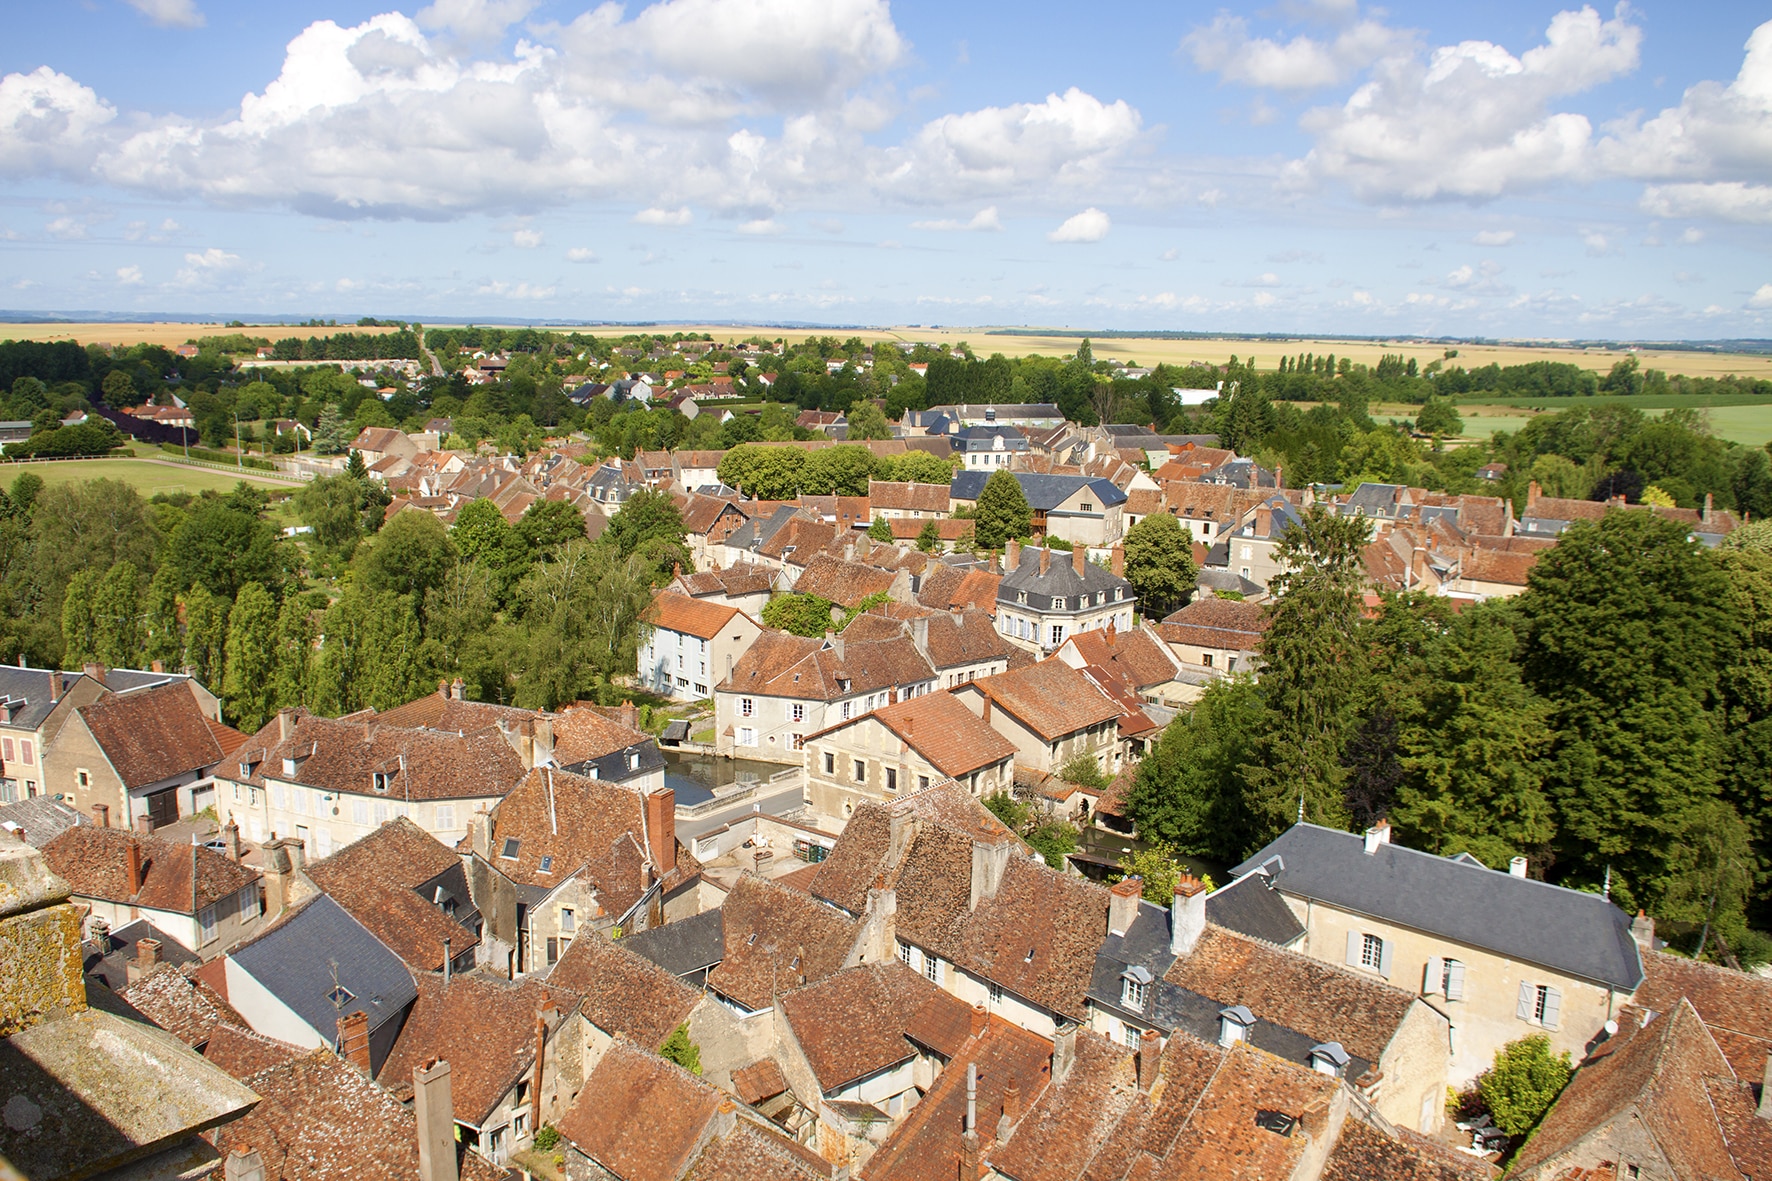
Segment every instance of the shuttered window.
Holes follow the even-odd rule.
[[[1374,971],[1388,979],[1391,971],[1391,961],[1394,948],[1393,942],[1376,935],[1351,930],[1347,935],[1346,962],[1349,966]]]
[[[1537,985],[1523,981],[1519,986],[1516,1013],[1517,1018],[1554,1030],[1560,1026],[1561,991],[1549,985]]]
[[[1465,997],[1465,977],[1466,967],[1461,961],[1446,959],[1444,970],[1444,993],[1448,1001],[1463,1001]]]
[[[1465,964],[1453,958],[1431,957],[1426,964],[1422,989],[1423,995],[1443,995],[1447,1001],[1462,1001],[1464,997]]]

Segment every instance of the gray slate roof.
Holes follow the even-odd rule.
[[[62,689],[52,702],[49,682],[50,670],[0,665],[0,699],[23,703],[15,711],[12,722],[2,724],[9,728],[32,730],[39,728],[58,702],[84,678],[83,672],[60,672]],[[126,692],[191,679],[181,674],[121,669],[106,670],[105,686],[113,692]]]
[[[1100,566],[1086,562],[1082,576],[1076,573],[1072,551],[1053,550],[1045,575],[1040,572],[1041,548],[1032,546],[1022,546],[1016,570],[1006,572],[999,583],[997,601],[1005,603],[1017,603],[1019,594],[1026,593],[1028,605],[1044,610],[1050,609],[1053,597],[1064,596],[1067,600],[1067,609],[1076,611],[1076,596],[1084,593],[1092,597],[1098,592],[1105,594],[1104,603],[1122,601],[1129,604],[1136,601],[1130,583]],[[1116,590],[1123,591],[1123,599],[1115,599]]]
[[[1233,931],[1283,947],[1288,946],[1306,933],[1305,929],[1277,889],[1268,886],[1269,878],[1259,874],[1248,874],[1208,896],[1206,905],[1208,921]]]
[[[1624,990],[1635,990],[1645,976],[1626,913],[1599,895],[1571,890],[1473,864],[1471,859],[1442,857],[1386,843],[1367,856],[1362,835],[1299,823],[1233,870],[1242,876],[1278,856],[1280,864],[1270,867],[1282,891]]]
[[[717,908],[624,938],[621,945],[681,978],[705,971],[722,961],[724,953],[723,930],[723,912]]]
[[[232,952],[231,958],[328,1041],[336,1036],[338,1018],[360,1011],[367,1013],[370,1033],[401,1014],[417,995],[412,974],[399,957],[327,895],[319,895],[262,935]],[[334,986],[333,965],[338,984],[354,995],[339,1008],[329,999]]]
[[[48,796],[36,796],[0,807],[0,826],[12,831],[28,844],[39,849],[66,829],[93,823],[84,814]]]

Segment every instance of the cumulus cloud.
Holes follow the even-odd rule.
[[[139,285],[144,281],[140,266],[130,265],[117,268],[115,272],[116,279],[120,285],[128,286]]]
[[[553,297],[557,287],[534,285],[526,281],[514,283],[495,280],[482,284],[477,290],[479,294],[488,295],[517,300],[545,300]]]
[[[1047,236],[1049,240],[1056,243],[1093,243],[1104,239],[1111,228],[1111,220],[1107,214],[1097,208],[1091,207],[1070,217]]]
[[[1772,283],[1761,285],[1745,304],[1748,308],[1757,310],[1766,309],[1772,309]]]
[[[467,41],[481,42],[500,38],[510,26],[526,17],[536,6],[535,0],[435,0],[415,14],[418,22],[423,27],[447,31]]]
[[[566,256],[567,260],[574,263],[594,263],[600,260],[592,249],[585,247],[573,247],[567,251]]]
[[[1385,58],[1342,106],[1309,111],[1301,122],[1316,144],[1292,172],[1294,181],[1326,177],[1347,181],[1367,200],[1491,199],[1509,192],[1582,176],[1594,157],[1592,126],[1584,114],[1551,111],[1551,104],[1627,73],[1637,67],[1642,34],[1622,4],[1613,19],[1604,19],[1591,7],[1557,13],[1548,26],[1544,42],[1518,56],[1488,41],[1467,41],[1433,50],[1425,60],[1416,53]]]
[[[512,239],[513,245],[519,248],[528,249],[537,248],[543,244],[544,236],[542,232],[524,227],[513,232]]]
[[[738,226],[738,233],[757,236],[769,236],[781,233],[784,227],[772,218],[751,219]]]
[[[128,4],[146,16],[152,23],[164,27],[193,28],[202,27],[206,22],[204,15],[197,7],[193,0],[125,0]]]
[[[1756,224],[1772,223],[1772,185],[1754,184],[1738,181],[1694,182],[1646,186],[1640,205],[1644,211],[1658,217],[1705,218]]]
[[[1245,19],[1222,13],[1209,25],[1197,27],[1182,40],[1180,48],[1191,57],[1198,68],[1219,74],[1225,81],[1281,90],[1306,90],[1336,84],[1385,57],[1408,50],[1415,43],[1414,35],[1370,19],[1358,20],[1327,40],[1298,35],[1286,41],[1250,36]]]
[[[972,218],[963,221],[956,219],[924,220],[912,222],[912,228],[921,230],[950,232],[955,231],[995,232],[1004,229],[995,205],[979,210]]]
[[[1477,233],[1473,239],[1474,244],[1487,247],[1502,247],[1511,244],[1517,236],[1514,230],[1485,230]]]
[[[634,216],[633,221],[638,224],[657,226],[682,226],[690,223],[693,216],[689,208],[685,206],[674,210],[669,210],[655,207],[642,210]]]
[[[907,146],[887,152],[877,180],[882,189],[925,200],[979,193],[1007,193],[1042,183],[1057,186],[1086,186],[1097,180],[1141,134],[1142,116],[1122,99],[1108,104],[1074,86],[1062,95],[1050,94],[1042,104],[1020,103],[943,116],[926,124]]]
[[[241,270],[244,264],[240,255],[215,247],[210,247],[200,252],[187,252],[184,256],[186,265],[177,272],[176,281],[179,286],[190,288],[214,287],[222,285],[232,273]]]
[[[13,73],[0,78],[0,171],[15,176],[48,173],[80,175],[90,168],[102,145],[97,134],[117,117],[116,109],[99,98],[93,90],[45,66],[29,74]]]

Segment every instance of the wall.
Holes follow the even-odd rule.
[[[848,817],[859,804],[893,800],[947,777],[872,715],[867,715],[806,744],[806,801],[822,815]],[[885,781],[888,767],[896,772],[896,785],[890,791]],[[863,762],[865,776],[858,782],[853,771],[855,760]],[[833,766],[833,772],[825,772],[827,754]]]
[[[1419,999],[1413,1005],[1377,1064],[1383,1075],[1373,1106],[1393,1123],[1431,1135],[1437,1133],[1444,1123],[1449,1064],[1448,1060],[1449,1024],[1445,1016]]]
[[[305,1048],[331,1047],[337,1030],[326,1031],[323,1037],[261,983],[228,957],[225,961],[226,992],[230,1005],[248,1021],[255,1032]]]
[[[304,854],[309,861],[319,860],[365,836],[389,820],[404,814],[444,844],[454,847],[467,835],[467,819],[479,808],[491,809],[503,796],[408,802],[397,794],[335,792],[297,784],[267,774],[262,788],[217,774],[216,781],[216,809],[221,824],[233,819],[247,838],[258,844],[274,833],[280,836],[298,836],[298,828],[306,829]],[[282,788],[284,807],[276,807],[277,788]],[[438,807],[448,808],[448,815],[439,818]]]
[[[733,617],[712,640],[659,628],[651,628],[637,653],[637,666],[641,681],[654,692],[683,701],[702,700],[712,696],[712,687],[722,681],[761,633],[761,626],[742,613]]]
[[[133,818],[126,788],[82,718],[77,714],[72,714],[47,752],[39,748],[43,781],[40,794],[64,794],[66,803],[92,816],[92,804],[101,803],[107,806],[113,827],[133,827]],[[83,788],[77,787],[77,773],[81,769],[88,773],[89,784]],[[145,802],[138,802],[136,812],[146,812]]]
[[[896,942],[894,951],[904,963],[927,978],[929,963],[933,960],[938,966],[936,983],[945,991],[970,1005],[984,1005],[988,1013],[1001,1018],[1041,1037],[1052,1038],[1057,1022],[1054,1013],[1002,989],[994,998],[988,980],[937,956],[932,956],[923,949],[900,940]]]
[[[715,696],[715,744],[717,753],[762,761],[800,765],[803,761],[802,751],[794,746],[794,735],[809,735],[843,719],[842,701],[826,702],[808,699],[793,699],[716,691]],[[865,694],[847,698],[851,717],[867,712]],[[755,746],[738,744],[740,727],[750,727],[756,731]],[[754,705],[751,717],[741,716],[741,700],[748,696]],[[793,719],[793,707],[797,703],[804,713],[800,720]]]

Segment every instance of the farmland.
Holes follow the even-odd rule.
[[[287,482],[257,478],[250,472],[239,475],[215,468],[190,466],[162,460],[130,458],[101,458],[86,460],[0,464],[0,477],[9,483],[20,473],[29,471],[51,486],[103,478],[122,481],[132,486],[145,498],[164,492],[231,491],[241,478],[258,486],[288,492],[295,486]]]

